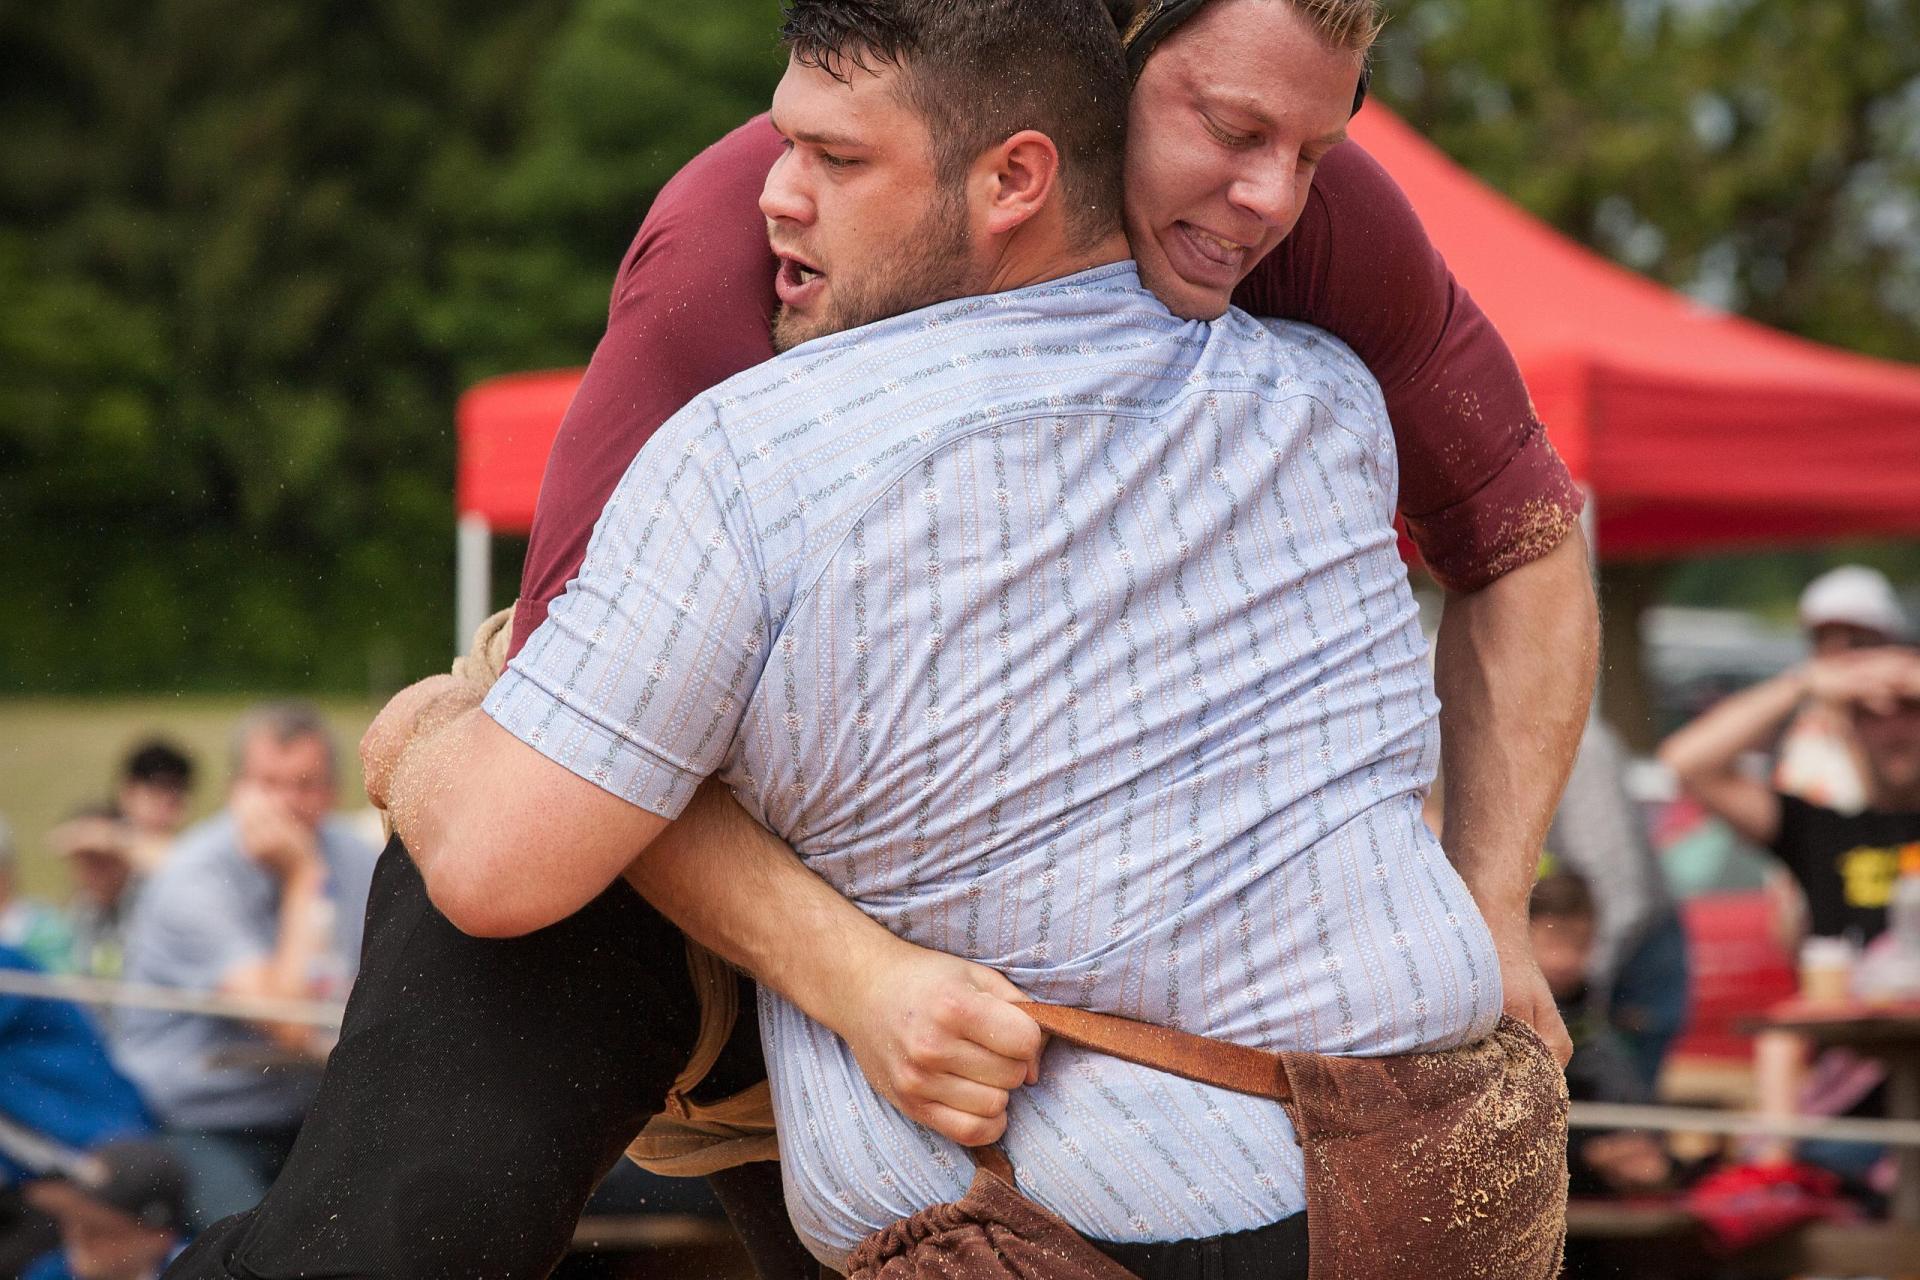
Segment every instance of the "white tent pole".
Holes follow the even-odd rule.
[[[483,516],[471,514],[460,517],[457,527],[456,614],[455,656],[466,653],[478,628],[490,614],[491,584],[491,527]]]

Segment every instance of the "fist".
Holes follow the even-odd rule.
[[[943,954],[912,948],[870,983],[863,1005],[849,1021],[848,1043],[870,1084],[903,1114],[963,1146],[981,1146],[998,1140],[1004,1132],[1010,1091],[1036,1081],[1045,1038],[1037,1023],[1014,1004],[1027,998],[998,972]]]
[[[366,731],[359,746],[365,788],[371,804],[385,810],[393,774],[407,747],[419,737],[434,732],[450,719],[480,702],[483,692],[465,680],[449,674],[439,674],[420,681],[400,691],[389,701]]]

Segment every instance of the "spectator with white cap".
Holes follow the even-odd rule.
[[[1890,581],[1879,571],[1860,565],[1844,565],[1820,575],[1804,589],[1798,605],[1799,622],[1816,659],[1908,641],[1912,635],[1911,622]],[[1850,722],[1825,703],[1814,701],[1801,708],[1780,741],[1774,779],[1777,790],[1840,813],[1855,814],[1867,805],[1868,793],[1864,762]]]
[[[1885,643],[1867,648],[1826,654],[1727,698],[1662,743],[1660,757],[1687,791],[1744,837],[1771,849],[1803,891],[1812,934],[1866,942],[1885,929],[1903,848],[1920,842],[1920,651]],[[1741,768],[1742,757],[1765,746],[1797,710],[1815,706],[1847,728],[1863,763],[1864,805],[1850,814],[1789,793]],[[1762,1112],[1783,1118],[1802,1103],[1800,1062],[1807,1047],[1795,1037],[1771,1032],[1756,1045],[1756,1086]],[[1846,1088],[1806,1102],[1834,1115],[1862,1102],[1880,1075],[1876,1071],[1846,1073]],[[1757,1161],[1784,1162],[1791,1146],[1776,1141],[1754,1150]]]
[[[1810,582],[1799,600],[1799,619],[1818,656],[1907,641],[1912,637],[1911,621],[1889,579],[1879,571],[1860,565],[1846,565],[1830,570]]]

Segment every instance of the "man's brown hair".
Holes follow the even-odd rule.
[[[928,122],[935,170],[943,182],[956,184],[982,152],[1022,130],[1033,129],[1052,139],[1060,153],[1059,195],[1078,248],[1119,229],[1129,80],[1121,44],[1100,0],[788,0],[781,36],[796,61],[842,79],[886,64],[899,70],[902,97]]]

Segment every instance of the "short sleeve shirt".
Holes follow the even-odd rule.
[[[1232,311],[1214,325],[1177,320],[1120,263],[1010,293],[960,300],[806,344],[697,398],[646,445],[607,506],[578,577],[487,698],[499,724],[578,776],[662,816],[677,816],[701,778],[716,773],[827,882],[901,938],[993,967],[1035,996],[1270,1048],[1388,1054],[1462,1043],[1490,1031],[1500,1006],[1497,958],[1473,901],[1419,814],[1438,757],[1437,700],[1392,520],[1398,472],[1380,392],[1352,353],[1320,331]],[[1040,1084],[1018,1092],[1006,1145],[1029,1194],[1096,1239],[1135,1240],[1219,1236],[1277,1221],[1303,1206],[1301,1159],[1282,1107],[1059,1046]],[[880,1100],[841,1041],[784,1002],[763,994],[762,1021],[792,1215],[819,1258],[834,1263],[866,1233],[965,1190],[967,1157]]]
[[[1510,352],[1468,293],[1454,280],[1398,186],[1360,146],[1347,142],[1323,160],[1298,226],[1244,281],[1234,301],[1254,315],[1301,320],[1334,333],[1362,358],[1382,386],[1401,461],[1400,514],[1430,569],[1448,587],[1471,591],[1552,549],[1576,522],[1582,498],[1545,434]],[[751,120],[691,161],[659,194],[618,271],[606,331],[559,431],[543,480],[516,612],[511,652],[517,652],[579,569],[594,522],[640,445],[674,412],[721,381],[770,357],[775,267],[756,200],[782,142],[764,116]]]
[[[185,833],[147,883],[137,903],[126,937],[125,974],[128,981],[213,992],[236,967],[268,957],[276,944],[279,922],[279,882],[241,850],[232,818],[223,812]],[[267,1042],[245,1022],[177,1013],[127,1009],[115,1022],[115,1053],[122,1067],[134,1079],[164,1122],[179,1126],[227,1129],[253,1125],[288,1126],[300,1123],[314,1086],[316,1073],[260,1067],[240,1060]],[[341,820],[328,819],[317,834],[328,875],[326,895],[333,914],[334,944],[328,962],[331,976],[346,980],[357,970],[365,910],[377,851]]]
[[[1920,812],[1894,812],[1870,809],[1854,814],[1845,814],[1782,794],[1780,829],[1771,847],[1800,884],[1808,901],[1811,929],[1818,936],[1855,935],[1861,942],[1873,939],[1886,928],[1888,904],[1898,875],[1902,851],[1920,845]]]

